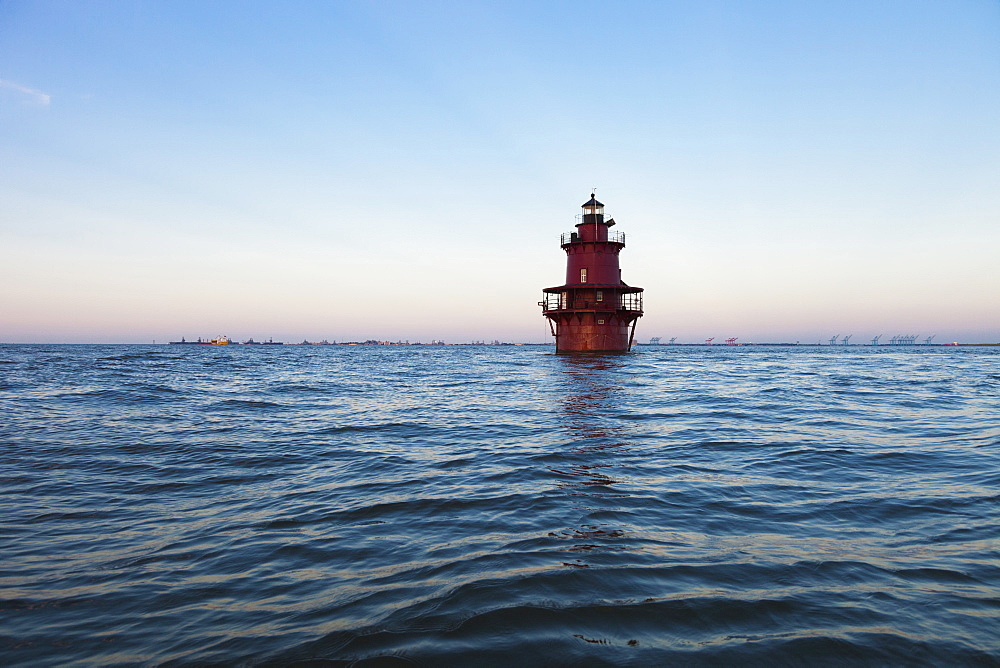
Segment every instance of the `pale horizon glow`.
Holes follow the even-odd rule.
[[[0,10],[0,342],[156,342],[228,335],[235,340],[550,341],[538,304],[542,288],[563,283],[565,256],[558,244],[594,187],[629,242],[621,255],[624,281],[647,290],[636,339],[813,343],[851,334],[851,344],[912,334],[938,342],[1000,342],[1000,6],[994,1],[793,3],[765,2],[510,3],[295,2],[273,6],[232,3],[103,3],[7,2]]]

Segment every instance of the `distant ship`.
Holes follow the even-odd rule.
[[[184,337],[179,341],[170,341],[169,344],[174,345],[198,345],[207,344],[208,342],[204,341],[199,337],[197,341],[187,341]]]
[[[230,337],[221,335],[210,340],[199,337],[196,341],[187,341],[184,337],[179,341],[170,341],[169,344],[174,345],[239,345],[239,342],[233,341]],[[274,341],[273,338],[266,341],[260,342],[254,340],[251,338],[243,342],[243,345],[283,345],[282,341]]]

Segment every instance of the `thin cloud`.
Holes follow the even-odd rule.
[[[15,91],[24,95],[34,102],[45,106],[49,106],[52,97],[47,93],[26,87],[14,82],[0,79],[0,88],[5,88]]]

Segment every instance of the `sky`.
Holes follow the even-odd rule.
[[[1000,4],[996,0],[600,2],[170,2],[6,0],[0,3],[0,342],[149,342],[217,336],[279,340],[550,341],[538,304],[542,288],[563,283],[566,258],[558,243],[594,189],[628,239],[620,258],[625,282],[647,290],[636,339],[818,342],[851,334],[853,343],[905,334],[942,342],[1000,342]]]

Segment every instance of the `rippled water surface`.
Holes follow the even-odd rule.
[[[0,653],[3,664],[164,663],[287,664],[322,659],[334,662],[385,657],[420,665],[870,664],[997,665],[1000,661],[1000,359],[996,348],[648,348],[623,356],[560,356],[538,347],[157,346],[7,346],[0,347]]]

